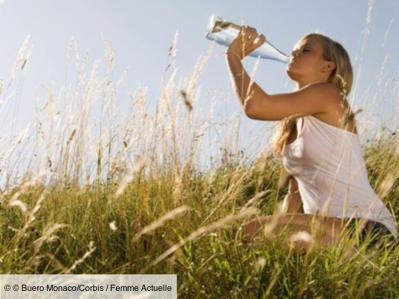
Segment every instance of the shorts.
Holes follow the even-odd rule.
[[[396,240],[394,236],[384,224],[370,220],[367,220],[359,235],[359,242],[362,243],[367,239],[369,240],[368,247],[373,247],[379,243],[384,239],[388,239],[390,243],[391,242],[395,242]],[[360,224],[359,222],[363,218],[352,218],[352,219],[347,226],[351,237],[355,238],[356,230],[356,223]]]

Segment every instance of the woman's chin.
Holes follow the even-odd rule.
[[[298,75],[289,65],[286,70],[287,75],[293,80],[295,80],[298,76]]]

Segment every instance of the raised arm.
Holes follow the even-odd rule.
[[[251,37],[247,38],[243,30],[241,30],[239,35],[230,45],[226,52],[226,57],[234,90],[242,105],[245,113],[250,119],[265,120],[280,120],[291,115],[305,115],[323,113],[335,108],[341,97],[339,90],[334,83],[322,82],[318,82],[309,84],[298,90],[293,92],[270,95],[265,92],[256,82],[252,81],[245,69],[241,61],[244,57],[263,43],[264,39],[263,35],[259,38],[259,42],[254,43],[257,34],[255,29],[251,28],[247,32]]]
[[[238,35],[229,46],[226,52],[226,59],[229,69],[232,83],[237,96],[239,98],[245,113],[247,114],[247,102],[253,95],[255,89],[259,93],[261,90],[259,86],[255,82],[251,81],[250,77],[245,70],[241,62],[244,57],[263,44],[265,40],[264,34],[259,36],[254,28],[247,26],[242,26]],[[254,39],[258,39],[256,43]]]
[[[249,104],[249,100],[254,97],[255,92],[258,94],[263,92],[256,82],[252,81],[250,77],[247,73],[243,66],[241,61],[242,59],[239,55],[233,52],[228,50],[226,53],[226,59],[229,69],[230,73],[230,77],[235,92],[242,105],[244,112],[249,116],[248,112]]]
[[[330,111],[336,107],[340,97],[340,93],[337,87],[333,83],[321,82],[310,84],[294,92],[275,94],[271,95],[266,93],[256,82],[252,81],[242,65],[241,58],[233,53],[227,52],[227,60],[233,85],[237,96],[242,104],[245,113],[249,118],[259,120],[280,120],[291,115],[305,116]]]

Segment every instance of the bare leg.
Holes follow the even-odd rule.
[[[323,247],[328,247],[339,242],[341,239],[344,226],[342,219],[334,217],[324,217],[307,214],[282,214],[278,215],[257,217],[242,226],[243,233],[243,237],[246,241],[259,239],[263,236],[267,238],[272,238],[283,231],[288,231],[289,241],[298,247],[307,250],[317,241],[317,244]],[[311,237],[309,239],[306,234]],[[261,233],[263,229],[264,234]],[[302,232],[302,235],[298,234]],[[352,255],[354,252],[352,249]]]

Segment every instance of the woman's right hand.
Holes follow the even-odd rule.
[[[255,28],[248,26],[242,26],[236,38],[232,42],[229,46],[226,52],[228,54],[230,53],[238,56],[242,59],[264,43],[266,39],[263,34],[259,35],[258,34]],[[258,39],[255,43],[255,40],[258,36]]]

